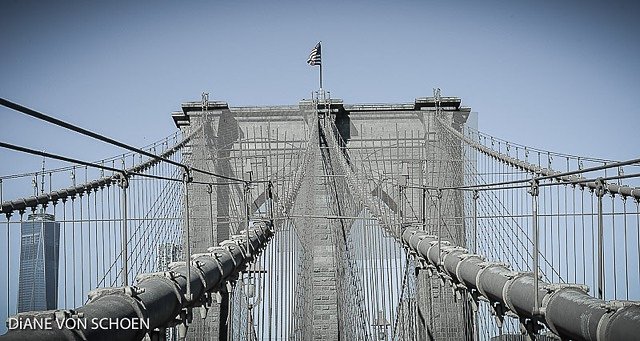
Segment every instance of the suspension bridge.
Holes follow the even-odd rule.
[[[529,340],[634,340],[640,335],[640,160],[609,160],[547,151],[490,136],[477,130],[477,116],[456,97],[442,97],[437,89],[432,96],[401,104],[346,104],[322,90],[292,106],[234,107],[203,94],[201,100],[182,104],[181,110],[170,114],[179,131],[148,146],[136,147],[2,98],[3,109],[121,148],[124,154],[94,162],[0,141],[1,149],[42,159],[42,167],[26,173],[0,176],[1,211],[4,221],[0,242],[3,246],[6,281],[0,286],[7,326],[0,340]]]

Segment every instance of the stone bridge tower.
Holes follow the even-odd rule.
[[[311,100],[303,100],[291,106],[233,107],[224,102],[204,100],[200,102],[183,103],[181,111],[172,113],[172,118],[185,136],[192,134],[189,151],[184,153],[192,166],[230,177],[272,181],[275,200],[292,188],[292,172],[302,159],[309,138],[317,124],[317,113]],[[368,160],[381,169],[370,181],[382,183],[383,179],[393,177],[413,184],[437,186],[463,184],[461,148],[444,148],[445,142],[434,118],[437,114],[447,123],[459,130],[470,114],[470,109],[461,106],[460,98],[442,98],[437,111],[434,98],[418,98],[412,103],[390,104],[344,104],[342,100],[330,99],[332,117],[349,153],[369,153]],[[308,228],[313,248],[304,284],[311,287],[306,289],[307,311],[295,312],[303,321],[298,322],[297,327],[303,329],[304,339],[331,340],[340,338],[341,323],[338,312],[340,298],[336,291],[335,244],[327,235],[331,232],[328,220],[308,217],[318,217],[329,214],[325,192],[327,178],[319,164],[311,167],[298,196],[309,202],[315,202],[312,211],[296,213],[302,216],[294,219],[294,224]],[[202,252],[244,228],[245,220],[236,218],[244,216],[243,195],[249,195],[250,211],[255,214],[262,213],[269,190],[266,182],[257,183],[247,194],[242,185],[200,174],[194,174],[195,181],[220,183],[215,186],[189,184],[189,204],[192,253]],[[444,289],[439,280],[432,280],[418,268],[416,299],[420,325],[418,329],[426,332],[417,339],[462,339],[467,323],[468,307],[441,293]],[[392,190],[380,188],[370,194],[384,202],[394,212],[432,232],[436,230],[433,198],[415,190],[400,195]],[[200,339],[226,339],[229,296],[222,293],[204,320],[195,314],[189,333]],[[442,216],[456,244],[465,245],[463,197],[444,193]],[[409,207],[413,209],[413,218],[409,217]]]

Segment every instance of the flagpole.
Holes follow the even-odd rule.
[[[321,60],[319,67],[320,65],[320,71],[319,69],[320,75],[319,79],[320,83],[320,90],[324,89],[323,88],[322,81],[322,62]],[[320,52],[320,54],[322,50],[321,45],[321,41],[319,41]]]
[[[320,64],[319,73],[320,71],[320,79],[319,77],[320,85],[320,90],[324,89],[323,88],[322,83],[322,64]]]

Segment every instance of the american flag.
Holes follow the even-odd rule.
[[[317,44],[312,50],[307,61],[308,64],[312,66],[321,65],[321,42],[318,42]]]

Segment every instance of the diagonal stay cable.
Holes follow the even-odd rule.
[[[0,98],[0,105],[4,106],[27,115],[47,122],[93,138],[109,144],[117,146],[124,149],[144,155],[151,158],[160,160],[181,168],[188,172],[191,170],[201,173],[216,177],[239,182],[246,182],[243,180],[218,174],[195,168],[191,168],[186,165],[176,161],[158,156],[154,154],[118,141],[100,134],[96,133],[61,120],[2,98]]]
[[[48,158],[71,163],[111,171],[126,176],[132,175],[162,180],[181,182],[184,180],[177,178],[171,178],[133,171],[106,166],[102,164],[85,161],[60,155],[37,150],[3,142],[0,141],[0,148],[4,148],[16,151]],[[198,181],[192,181],[192,183],[199,184],[209,184],[209,183]],[[231,183],[211,183],[211,185],[222,185],[229,184]]]
[[[82,165],[101,169],[110,171],[124,175],[127,175],[125,170],[102,165],[84,161],[59,155],[36,150],[24,147],[3,142],[0,142],[0,148],[4,148],[12,150],[26,153],[30,154],[58,160]]]
[[[42,174],[42,171],[33,171],[31,172],[16,173],[7,175],[0,175],[0,179],[12,179],[32,176]],[[126,153],[115,156],[98,160],[94,160],[93,163],[98,163],[102,164],[110,161],[117,160],[130,156],[135,153]],[[55,173],[64,172],[72,170],[74,166],[64,166],[45,170],[45,173]],[[168,140],[168,136],[160,140],[143,147],[141,148],[146,149],[155,148]],[[174,133],[169,136],[176,135]],[[185,139],[189,139],[189,137],[185,137]]]

